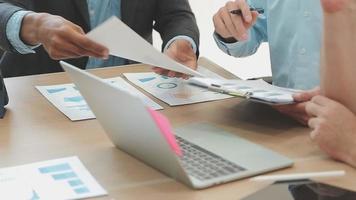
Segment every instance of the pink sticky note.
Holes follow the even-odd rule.
[[[182,156],[182,152],[179,146],[176,141],[176,139],[172,131],[172,129],[169,121],[165,116],[158,112],[149,108],[148,109],[148,110],[154,120],[159,128],[161,132],[167,141],[171,148],[178,156]]]

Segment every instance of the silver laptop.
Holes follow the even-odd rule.
[[[171,148],[166,139],[161,133],[159,128],[147,109],[138,97],[133,96],[129,93],[107,83],[101,79],[78,68],[62,61],[60,63],[66,72],[68,72],[73,81],[89,105],[96,117],[114,144],[120,149],[147,164],[173,178],[195,189],[200,189],[250,176],[290,166],[294,163],[290,159],[241,138],[235,135],[227,133],[221,129],[205,123],[188,125],[175,130],[175,134],[176,140],[182,151],[182,156],[178,156]]]

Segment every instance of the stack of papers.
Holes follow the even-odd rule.
[[[73,121],[83,120],[90,119],[94,119],[95,116],[80,93],[77,89],[74,84],[65,84],[61,85],[41,86],[35,86],[45,98],[49,101],[59,110],[63,113],[70,119]],[[131,94],[140,98],[144,104],[154,110],[158,110],[163,109],[160,105],[156,103],[148,97],[132,86],[120,77],[115,77],[117,78],[106,79],[107,82],[123,90],[127,91]]]
[[[1,199],[32,200],[50,199],[53,200],[76,199],[81,199],[106,195],[107,193],[97,182],[87,170],[77,157],[68,157],[70,158],[65,158],[13,167],[9,168],[0,169],[0,189]]]
[[[250,99],[250,100],[266,104],[276,105],[291,104],[295,103],[292,95],[301,91],[285,88],[274,86],[262,80],[226,80],[210,78],[205,78],[193,77],[187,82],[191,85],[199,86],[208,90],[219,92],[233,96],[236,96]]]
[[[129,81],[171,106],[175,106],[191,104],[232,98],[232,96],[227,95],[192,86],[185,83],[188,81],[178,78],[171,78],[153,73],[125,73],[124,75]],[[204,68],[200,67],[199,71],[207,76],[212,77],[219,78],[220,80],[224,80],[220,76]]]

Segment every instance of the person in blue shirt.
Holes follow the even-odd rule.
[[[0,62],[0,66],[5,77],[19,76],[62,71],[57,60],[65,60],[83,69],[130,64],[135,62],[121,58],[110,56],[107,48],[90,40],[85,34],[112,16],[116,16],[150,43],[152,43],[152,33],[153,29],[159,32],[163,40],[162,51],[172,58],[192,68],[196,68],[199,42],[199,33],[194,16],[187,0],[78,0],[49,0],[45,1],[31,0],[0,0],[0,46],[5,52]],[[183,76],[174,72],[157,69],[155,71],[172,76]]]
[[[219,46],[227,53],[234,56],[246,56],[255,52],[261,42],[268,41],[270,46],[273,77],[274,84],[285,87],[308,90],[294,96],[295,100],[301,103],[281,108],[284,112],[309,125],[312,130],[310,136],[320,148],[333,158],[347,163],[356,168],[356,95],[354,91],[356,87],[354,56],[356,51],[354,40],[356,33],[356,0],[321,0],[322,4],[318,1],[295,1],[289,0],[251,1],[249,6],[245,0],[240,0],[227,3],[214,17],[216,32],[214,36]],[[250,12],[250,6],[265,8],[265,15],[260,15],[256,12]],[[230,15],[229,10],[242,9],[242,16]],[[324,41],[321,40],[322,20],[324,20]],[[321,76],[319,69],[321,64]]]
[[[229,55],[236,57],[244,57],[254,54],[258,49],[261,43],[268,42],[270,50],[273,84],[278,86],[304,90],[310,90],[319,85],[319,68],[322,22],[322,15],[320,1],[298,0],[249,0],[248,2],[244,0],[229,1],[214,15],[213,19],[215,27],[215,32],[214,37],[219,48]],[[275,107],[281,112],[289,115],[305,125],[309,118],[305,111],[305,102],[291,106],[287,106]],[[259,14],[255,11],[250,11],[250,7],[259,8],[264,9],[264,14]],[[230,14],[231,10],[242,9],[242,15]]]

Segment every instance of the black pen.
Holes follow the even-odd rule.
[[[259,13],[259,14],[263,14],[264,13],[264,9],[262,8],[250,8],[250,11],[255,11]],[[234,10],[230,11],[231,14],[240,15],[242,15],[242,13],[241,9],[236,9],[238,10]]]

